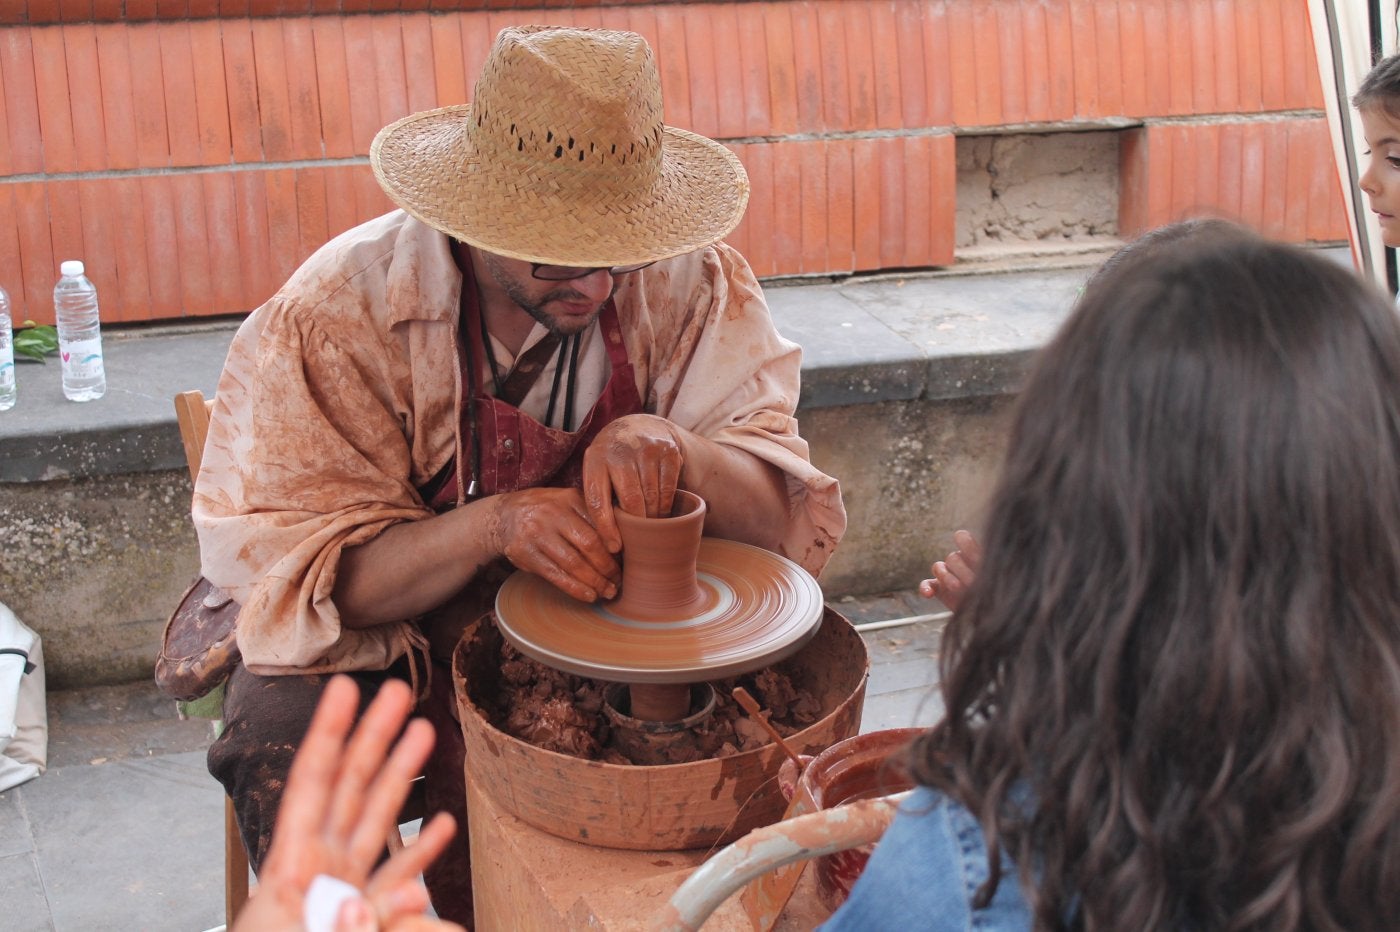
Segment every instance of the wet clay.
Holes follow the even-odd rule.
[[[904,756],[906,749],[924,730],[916,728],[876,731],[852,737],[836,743],[816,757],[796,779],[795,765],[785,761],[778,781],[787,793],[790,786],[808,809],[829,809],[862,799],[887,795],[912,788],[914,783],[907,769]],[[872,843],[817,858],[815,872],[818,900],[833,911],[843,903],[862,872],[874,848]]]
[[[819,627],[823,610],[822,592],[810,575],[786,558],[754,546],[707,537],[701,541],[696,562],[696,580],[710,607],[698,614],[673,621],[645,621],[616,614],[614,604],[578,602],[533,573],[516,572],[502,586],[496,600],[496,613],[502,633],[522,652],[546,664],[581,676],[626,683],[692,683],[733,676],[777,662],[804,647]]]
[[[615,515],[623,545],[622,578],[618,596],[606,606],[613,614],[643,623],[685,621],[713,607],[713,601],[697,583],[696,566],[707,507],[705,501],[691,491],[676,490],[670,516],[651,520],[618,510]],[[637,720],[656,722],[676,722],[689,715],[691,698],[689,684],[634,683],[629,687],[630,715]]]
[[[632,684],[688,684],[744,673],[776,662],[799,650],[815,635],[823,614],[822,592],[810,574],[787,558],[748,544],[702,537],[707,506],[700,496],[678,489],[669,517],[651,518],[615,511],[622,542],[622,578],[618,598],[598,604],[579,602],[536,575],[517,571],[501,586],[495,603],[499,629],[521,652],[549,666],[582,676]],[[675,715],[684,699],[681,690],[647,691],[635,702],[647,717]]]
[[[711,608],[713,595],[700,588],[696,578],[696,568],[707,506],[703,499],[690,491],[676,490],[670,517],[647,519],[618,510],[614,512],[622,542],[622,576],[618,596],[607,604],[607,610],[620,617],[642,622],[665,622],[689,619]]]
[[[649,736],[649,740],[639,741],[625,729],[615,728],[604,708],[604,694],[611,684],[559,671],[532,660],[502,640],[499,649],[500,676],[495,694],[478,700],[493,726],[534,746],[588,760],[627,765],[671,764],[728,757],[772,743],[768,735],[730,697],[735,686],[744,686],[771,715],[770,721],[785,738],[815,723],[823,712],[819,701],[809,690],[798,687],[789,675],[770,667],[746,675],[714,682],[715,707],[707,719],[672,736]]]
[[[727,740],[739,753],[716,756],[668,766],[615,766],[610,734],[602,735],[590,730],[601,716],[574,728],[574,734],[597,748],[599,759],[584,759],[531,744],[502,729],[506,693],[531,691],[543,700],[553,692],[586,715],[601,702],[597,681],[589,683],[539,666],[510,668],[516,677],[547,676],[552,684],[510,685],[503,681],[502,634],[488,616],[468,624],[453,654],[453,678],[461,724],[474,779],[500,808],[538,830],[585,844],[624,849],[654,851],[706,848],[724,844],[781,818],[788,805],[774,777],[785,757],[775,744],[751,745],[766,740],[766,733]],[[868,653],[860,636],[840,614],[827,607],[816,634],[803,648],[774,667],[781,677],[757,675],[729,681],[743,683],[788,728],[801,707],[814,696],[820,708],[816,722],[784,738],[798,754],[812,754],[858,732],[869,666]],[[711,720],[745,721],[727,701]],[[527,708],[520,716],[527,728],[534,715]],[[720,694],[728,701],[733,687],[720,684]],[[744,682],[761,676],[764,687]]]

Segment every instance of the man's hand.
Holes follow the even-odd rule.
[[[618,419],[605,427],[585,452],[583,463],[583,494],[589,517],[612,554],[621,551],[621,539],[613,514],[613,497],[617,498],[617,506],[627,513],[649,517],[661,517],[669,514],[685,460],[679,429],[664,418],[647,414],[633,414]]]
[[[518,568],[538,575],[572,597],[587,602],[615,598],[621,570],[590,518],[579,490],[557,488],[531,488],[490,497],[494,512],[488,529],[493,549]]]
[[[920,594],[926,598],[938,597],[950,610],[957,611],[977,574],[982,558],[982,548],[971,533],[965,530],[958,530],[953,537],[958,549],[949,554],[945,560],[933,563],[931,567],[933,578],[923,580],[919,587]]]

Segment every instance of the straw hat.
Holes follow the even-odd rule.
[[[624,266],[683,254],[719,240],[738,224],[748,200],[748,178],[737,158],[722,145],[699,135],[663,125],[660,85],[651,49],[639,34],[609,30],[531,26],[502,29],[489,53],[470,105],[447,107],[411,115],[386,126],[374,139],[369,156],[376,178],[393,201],[415,217],[453,237],[496,254],[538,263],[577,266]]]

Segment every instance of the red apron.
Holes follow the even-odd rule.
[[[475,285],[468,266],[464,273],[459,364],[462,370],[462,384],[472,397],[461,406],[459,431],[462,450],[470,450],[473,442],[480,443],[481,476],[472,477],[469,463],[460,471],[464,481],[478,480],[476,492],[471,498],[541,486],[580,488],[583,452],[606,425],[623,416],[644,411],[611,297],[604,305],[598,320],[612,372],[601,394],[576,431],[567,432],[549,427],[511,405],[485,393],[479,377],[475,385],[469,375],[473,369],[480,374],[486,365],[478,336],[481,332]],[[428,505],[438,511],[447,510],[469,499],[458,495],[458,470],[449,467],[447,481],[431,495]],[[470,407],[475,403],[478,435],[473,439]],[[475,353],[481,365],[467,366],[466,352]]]
[[[466,400],[461,409],[459,449],[470,450],[473,442],[470,405],[475,403],[481,466],[475,498],[537,486],[581,487],[582,459],[587,446],[608,423],[622,416],[644,410],[611,298],[598,317],[612,372],[602,394],[574,433],[549,428],[514,406],[484,393],[467,373],[485,371],[475,286],[468,267],[464,270],[463,307],[459,361]],[[460,594],[422,620],[433,644],[438,673],[430,678],[430,698],[418,707],[438,731],[438,744],[424,768],[427,811],[449,811],[458,820],[458,833],[443,856],[423,872],[438,914],[470,926],[473,909],[464,781],[465,751],[449,669],[441,664],[448,660],[463,624],[490,610],[496,590],[514,568],[502,558],[482,568]],[[422,492],[432,508],[441,513],[466,502],[467,496],[458,497],[458,470],[449,462],[446,481],[438,490]],[[468,366],[466,352],[475,352],[481,365]],[[470,465],[465,463],[460,475],[470,487]]]

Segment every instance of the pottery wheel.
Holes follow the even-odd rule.
[[[686,683],[734,676],[775,663],[802,648],[816,632],[823,616],[823,596],[815,580],[796,563],[762,548],[727,540],[704,538],[701,542],[695,572],[702,596],[693,614],[678,620],[654,621],[620,616],[612,611],[614,603],[586,603],[575,600],[538,576],[518,570],[502,586],[495,602],[500,631],[520,652],[548,666],[574,674],[615,682],[657,684]]]

